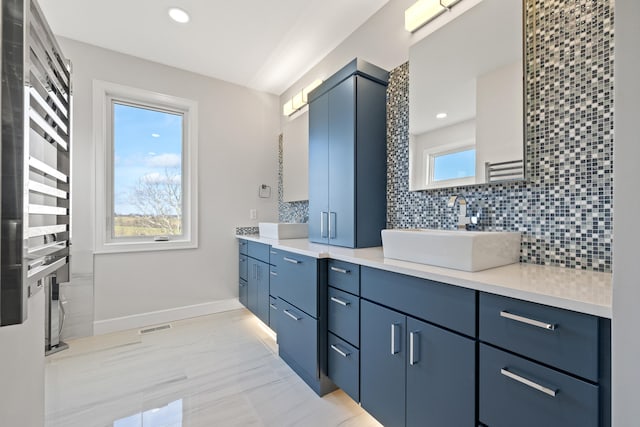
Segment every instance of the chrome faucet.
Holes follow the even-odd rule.
[[[461,230],[465,230],[467,225],[470,224],[471,221],[469,217],[467,217],[467,202],[466,198],[462,195],[452,195],[448,201],[447,206],[454,208],[457,201],[460,207],[458,217],[457,228]]]

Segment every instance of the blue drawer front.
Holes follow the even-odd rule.
[[[314,318],[318,318],[318,274],[317,259],[296,254],[281,251],[276,263],[279,282],[277,283],[276,295]]]
[[[244,280],[248,280],[248,263],[247,256],[242,254],[239,257],[239,277]]]
[[[328,329],[336,335],[347,341],[353,345],[359,347],[359,340],[360,302],[358,297],[348,293],[329,287],[328,290]]]
[[[271,265],[269,269],[270,289],[269,294],[277,299],[280,284],[281,280],[278,271],[278,267]]]
[[[248,241],[248,250],[247,254],[251,257],[259,260],[264,262],[268,264],[270,261],[270,245],[260,243],[251,241]]]
[[[491,294],[480,293],[479,335],[481,340],[598,383],[598,317]],[[528,319],[541,323],[537,326],[525,323]],[[552,330],[541,327],[547,324],[556,328]]]
[[[246,307],[248,307],[248,284],[246,280],[240,279],[239,282],[239,302]]]
[[[286,353],[285,359],[291,359],[310,377],[319,379],[318,351],[318,321],[285,301],[278,299],[278,306],[279,310],[277,316],[279,353]]]
[[[242,254],[247,255],[248,253],[248,241],[243,239],[240,239],[239,242],[239,253]]]
[[[281,251],[273,248],[272,246],[269,251],[269,263],[272,265],[277,266],[278,259],[280,255]]]
[[[356,295],[360,295],[360,265],[334,260],[329,260],[328,267],[328,285]]]
[[[471,336],[476,336],[476,291],[419,278],[366,267],[361,267],[361,296],[365,298],[422,319]]]
[[[269,299],[270,300],[269,309],[270,313],[269,318],[269,325],[272,330],[277,333],[277,319],[279,315],[278,312],[279,311],[278,302],[277,298],[270,296]]]
[[[331,380],[354,400],[359,403],[359,383],[360,379],[359,370],[359,350],[333,334],[328,333],[328,375]]]
[[[570,376],[483,344],[480,344],[479,413],[481,422],[492,427],[598,427],[598,386],[580,380]],[[519,379],[543,386],[550,391],[556,391],[555,398],[502,373],[503,369],[511,375],[516,375]]]

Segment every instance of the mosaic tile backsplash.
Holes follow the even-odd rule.
[[[613,2],[598,0],[536,0],[534,13],[528,13],[526,24],[528,38],[534,37],[535,48],[526,52],[528,104],[526,118],[528,139],[526,144],[528,183],[513,183],[429,191],[409,192],[408,147],[409,88],[408,63],[392,71],[387,93],[388,185],[388,228],[455,228],[456,213],[446,206],[448,197],[454,194],[465,194],[472,213],[480,212],[481,229],[522,231],[521,261],[609,272],[612,268],[613,132]],[[527,10],[531,12],[532,0],[527,2]]]
[[[522,231],[521,262],[603,271],[612,271],[613,135],[613,0],[526,0],[526,35],[529,48],[525,54],[528,107],[526,113],[527,138],[526,147],[528,182],[409,192],[409,86],[408,63],[392,70],[387,91],[387,140],[388,162],[387,205],[388,228],[455,228],[457,213],[445,205],[452,194],[463,194],[468,200],[472,214],[480,213],[480,228],[486,230]],[[282,179],[279,180],[280,221],[294,221],[308,212],[308,202],[282,203]],[[280,159],[280,178],[283,164]]]

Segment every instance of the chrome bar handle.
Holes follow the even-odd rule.
[[[278,310],[277,306],[275,304],[271,303],[270,304],[270,308],[275,309],[273,310]]]
[[[277,272],[271,271],[270,270],[270,275],[274,276],[278,276]]]
[[[336,237],[336,232],[335,227],[336,229],[335,223],[337,220],[337,216],[336,212],[329,212],[329,222],[328,226],[329,234],[329,239],[335,239]],[[333,216],[334,221],[330,220]]]
[[[322,213],[321,211],[321,217],[320,228],[321,238],[326,238],[329,236],[328,235],[325,230],[325,217],[327,222],[328,222],[328,213],[323,211]]]
[[[548,323],[517,315],[511,313],[506,311],[501,311],[500,316],[508,319],[523,323],[537,327],[547,330],[556,330],[556,324]]]
[[[417,353],[419,336],[419,331],[410,332],[409,339],[409,358],[410,356],[409,364],[412,366],[416,365],[419,361],[419,357]]]
[[[296,316],[286,309],[282,311],[285,313],[283,314],[285,314],[294,320],[297,321],[301,320],[301,318]]]
[[[548,395],[552,397],[555,397],[558,391],[556,388],[556,390],[545,387],[535,382],[509,371],[505,368],[500,370],[501,374],[509,378],[521,383],[525,385]]]
[[[399,340],[399,336],[400,334],[396,332],[400,325],[396,323],[392,323],[394,324],[391,324],[391,355],[394,355],[400,352],[398,340]]]
[[[343,274],[348,274],[351,272],[348,270],[332,266],[332,267],[329,268],[333,271],[336,272]]]
[[[283,260],[287,262],[295,264],[299,264],[301,262],[299,261],[291,258],[285,257],[283,257]]]
[[[346,301],[336,297],[330,297],[330,299],[331,301],[346,307],[347,305],[348,307],[351,303],[348,301]]]
[[[350,356],[350,353],[346,352],[342,350],[336,345],[332,344],[330,347],[336,352],[341,355],[341,356],[346,358]]]

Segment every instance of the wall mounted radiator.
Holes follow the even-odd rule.
[[[2,0],[2,85],[0,94],[2,125],[0,137],[1,154],[0,257],[1,268],[0,285],[0,326],[23,323],[27,318],[28,298],[49,284],[48,327],[49,349],[58,346],[58,283],[69,281],[70,210],[71,64],[63,55],[37,3],[31,0]]]

